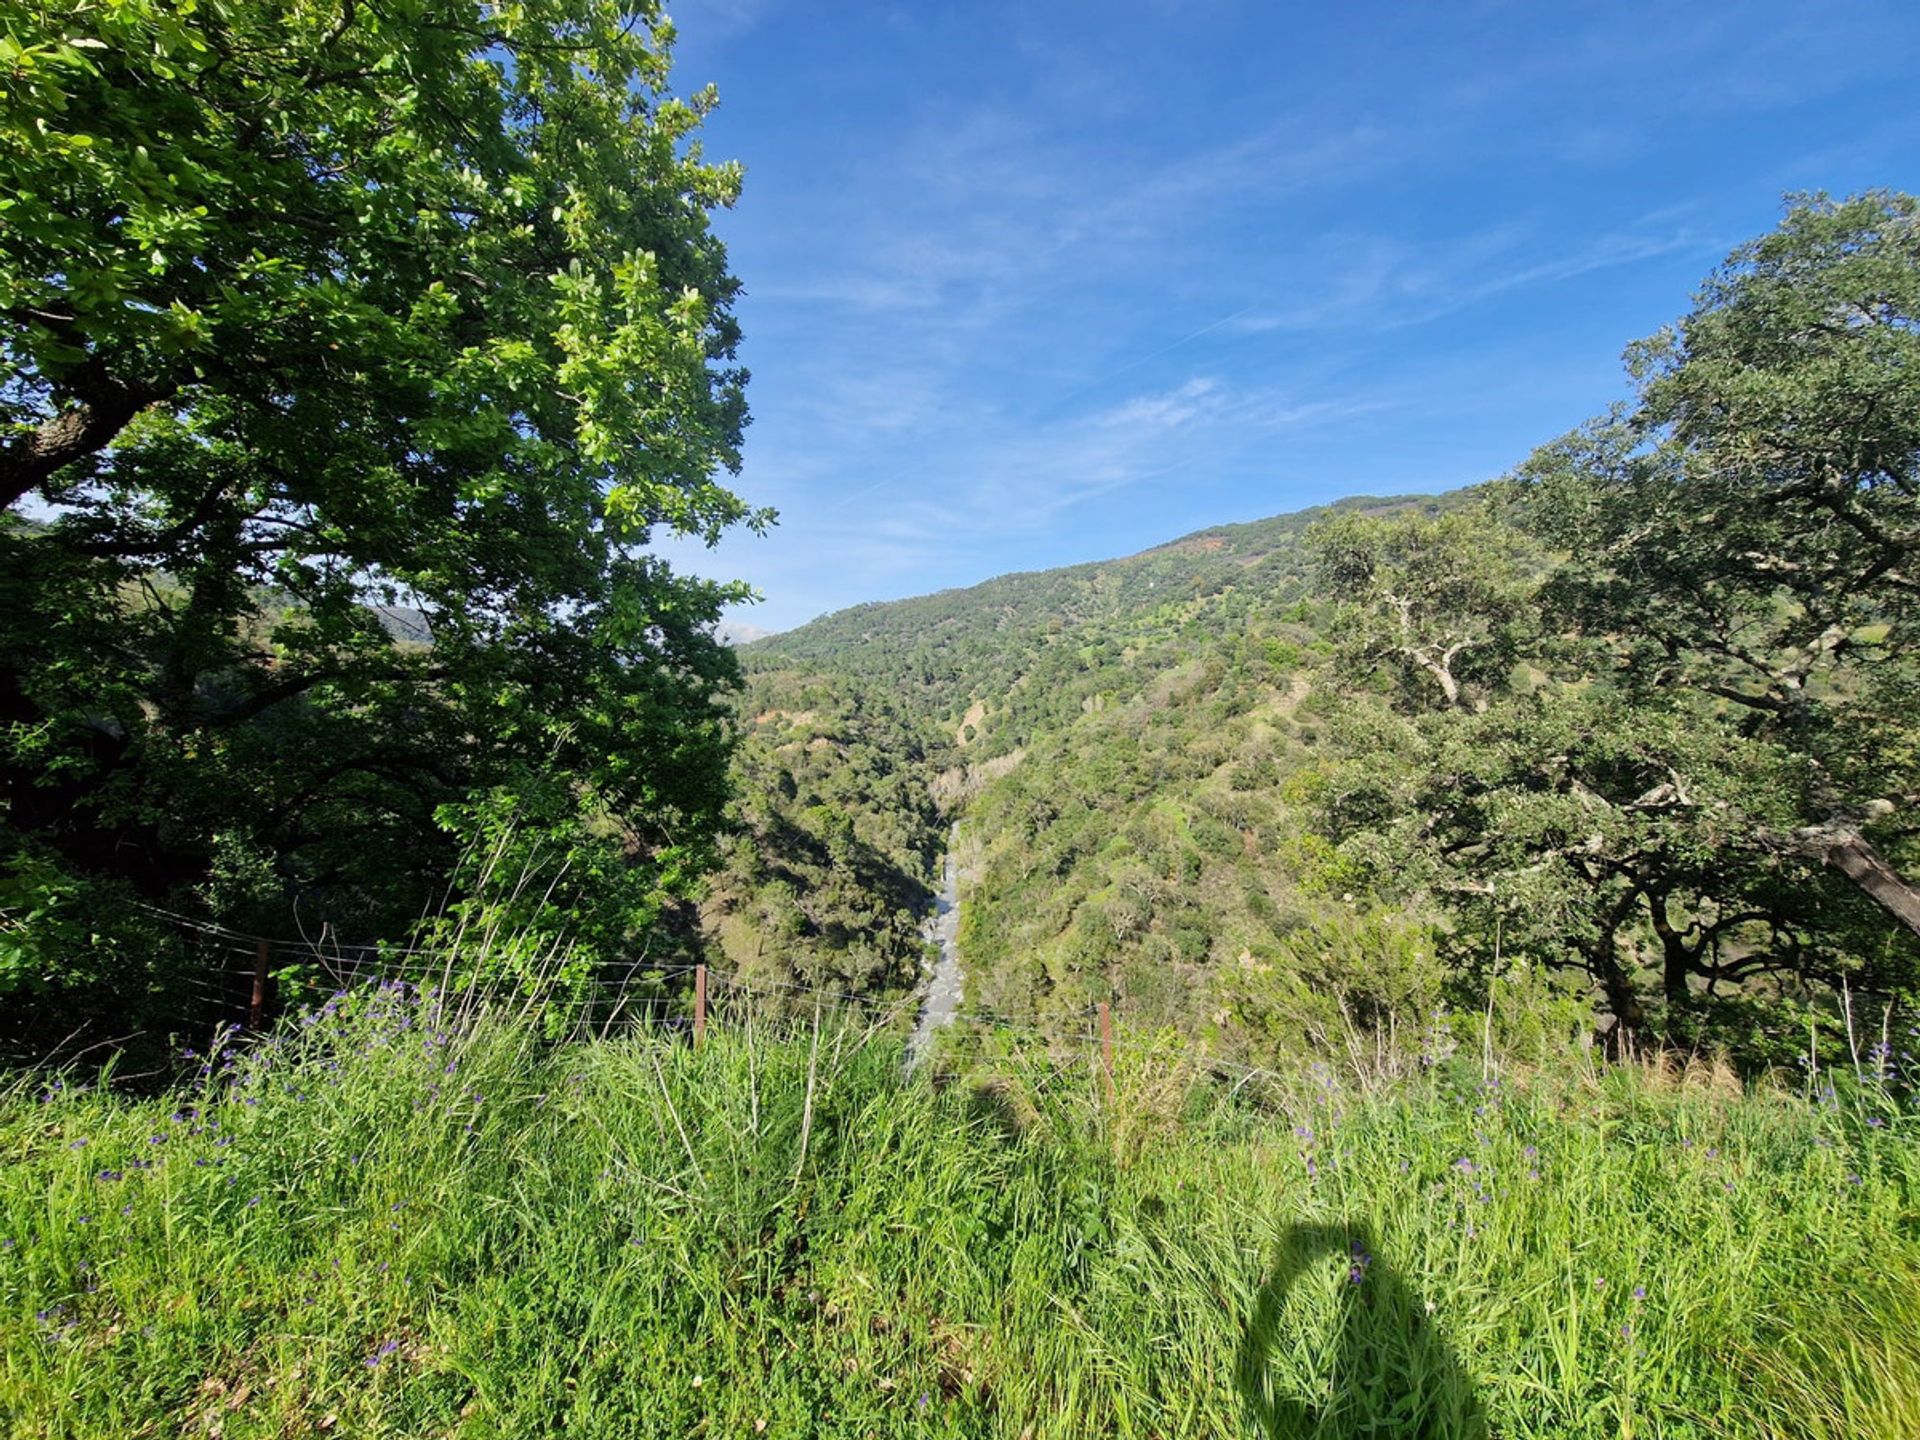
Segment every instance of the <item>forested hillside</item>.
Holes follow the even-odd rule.
[[[1315,520],[1337,513],[1435,514],[1468,502],[1458,497],[1345,501],[1339,507],[1207,530],[1133,557],[1045,572],[1007,576],[965,590],[846,611],[744,648],[743,745],[735,766],[740,824],[706,907],[709,932],[727,961],[855,987],[911,984],[921,951],[917,923],[950,820],[969,816],[962,841],[977,855],[1002,815],[1009,836],[1026,823],[1010,810],[1033,784],[1123,821],[1138,804],[1177,806],[1191,761],[1182,753],[1143,763],[1142,741],[1181,751],[1200,725],[1299,702],[1317,632],[1310,559],[1301,537]],[[1070,929],[1086,869],[1069,886],[1010,896],[1032,926],[1066,908]],[[1009,964],[992,990],[1038,982],[1031,996],[1004,996],[1003,1014],[1049,1010],[1047,973]],[[1037,959],[1033,945],[1056,937],[1028,929],[1000,941],[970,934],[967,953],[987,958],[1008,944]],[[1006,857],[1025,880],[1064,875],[1069,860],[1053,855],[1037,872],[1025,852]],[[1143,713],[1163,716],[1149,736],[1136,733]],[[1101,847],[1080,834],[1086,856]]]
[[[1060,1024],[1103,999],[1257,1057],[1381,1026],[1410,1034],[1447,1005],[1553,1023],[1781,1060],[1857,1004],[1877,1016],[1911,999],[1920,961],[1920,892],[1915,891],[1914,556],[1920,552],[1920,406],[1911,365],[1920,268],[1911,200],[1880,196],[1804,206],[1716,273],[1681,326],[1632,352],[1633,403],[1540,451],[1496,484],[1436,498],[1365,501],[1200,532],[1138,555],[843,612],[743,649],[753,712],[738,769],[754,844],[735,844],[709,919],[800,903],[773,949],[799,974],[896,981],[906,976],[916,939],[891,903],[861,924],[834,895],[860,867],[882,866],[889,898],[923,895],[941,823],[956,818],[967,873],[961,938],[976,1007]],[[846,863],[778,868],[792,838],[816,858],[832,825],[864,844]],[[864,741],[882,717],[897,743],[885,761]]]
[[[742,649],[750,673],[792,668],[827,670],[891,692],[975,762],[1007,753],[1041,730],[1056,726],[1114,683],[1114,675],[1170,662],[1164,642],[1210,643],[1254,607],[1282,596],[1297,601],[1311,590],[1308,553],[1301,538],[1315,520],[1334,513],[1436,513],[1461,503],[1459,497],[1354,498],[1328,508],[1203,530],[1134,556],[1048,571],[1008,575],[973,587],[890,603],[856,606]]]

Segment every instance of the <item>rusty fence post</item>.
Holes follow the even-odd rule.
[[[257,942],[252,986],[249,1009],[249,1028],[256,1032],[262,1029],[267,992],[269,945],[263,938]]]
[[[1097,1008],[1103,1065],[1107,1092],[1109,1100],[1113,1099],[1114,1089],[1113,1048],[1113,1034],[1111,1010],[1109,1002],[1098,1002]]]
[[[707,968],[705,964],[698,964],[695,969],[694,990],[694,1017],[693,1040],[695,1048],[700,1047],[704,1039],[707,1015]]]

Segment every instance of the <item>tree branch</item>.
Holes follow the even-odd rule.
[[[66,377],[62,387],[76,402],[31,429],[20,431],[0,443],[0,509],[11,507],[62,469],[105,448],[141,410],[175,393],[171,384],[131,384],[109,376],[98,356],[93,356]]]

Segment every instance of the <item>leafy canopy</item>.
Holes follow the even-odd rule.
[[[706,162],[693,135],[714,94],[678,99],[667,88],[672,27],[652,0],[372,3],[361,0],[30,0],[0,19],[0,550],[0,760],[7,872],[37,895],[48,866],[147,896],[284,922],[295,900],[352,924],[389,926],[447,883],[459,847],[505,824],[542,839],[518,860],[561,873],[562,908],[603,946],[643,926],[699,866],[723,799],[727,727],[711,696],[735,671],[706,628],[736,590],[675,577],[643,548],[660,529],[712,540],[731,525],[767,522],[717,477],[736,468],[746,415],[731,306],[739,290],[708,217],[737,194],[739,167]]]

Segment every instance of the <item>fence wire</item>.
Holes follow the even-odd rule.
[[[537,998],[541,1012],[560,1029],[603,1034],[631,1026],[689,1034],[694,1027],[692,992],[698,972],[705,971],[706,1025],[744,1024],[806,1031],[830,1013],[856,1016],[872,1033],[910,1022],[924,1001],[919,989],[872,994],[791,980],[755,978],[697,963],[656,963],[643,958],[597,964],[584,983]],[[186,979],[180,994],[205,1012],[181,1017],[190,1032],[259,1021],[283,1008],[274,992],[287,971],[311,970],[308,999],[320,999],[328,986],[338,995],[357,987],[402,982],[424,988],[461,983],[463,951],[453,947],[345,942],[326,936],[298,940],[261,936],[150,906],[149,910],[197,939],[209,963]],[[1266,1109],[1263,1093],[1279,1093],[1283,1074],[1162,1040],[1096,1030],[1090,1023],[1102,1007],[1091,1004],[1062,1013],[1054,1026],[1030,1023],[979,1007],[967,1007],[954,1017],[954,1041],[971,1049],[999,1036],[1049,1057],[1051,1080],[1092,1061],[1111,1078],[1116,1055],[1138,1062],[1183,1066],[1231,1087],[1231,1094]],[[256,1012],[253,998],[264,977],[267,1004]]]

